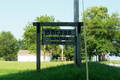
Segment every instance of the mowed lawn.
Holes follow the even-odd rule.
[[[42,62],[41,64],[41,68],[42,68],[40,73],[36,72],[36,63],[34,62],[24,62],[4,61],[0,61],[0,80],[86,80],[86,64],[84,63],[82,63],[82,67],[78,68],[76,65],[75,67],[73,62]],[[115,67],[106,65],[104,64],[102,64],[98,62],[90,62],[88,63],[89,69],[89,80],[120,80],[120,68]],[[105,63],[107,63],[106,61]]]
[[[115,64],[120,65],[120,61],[102,61],[99,63],[104,63]]]
[[[16,73],[20,71],[31,70],[36,70],[36,62],[24,62],[10,61],[0,61],[0,75],[2,75],[12,73]],[[70,64],[74,62],[69,62],[71,61],[67,62],[41,62],[41,69],[46,68],[53,67],[65,64]]]

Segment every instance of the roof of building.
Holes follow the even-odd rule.
[[[17,55],[36,55],[36,54],[32,52],[31,54],[30,51],[26,50],[19,50]],[[41,51],[41,55],[43,55],[43,51]],[[51,53],[49,54],[44,54],[47,55],[51,55]]]

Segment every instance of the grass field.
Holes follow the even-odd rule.
[[[106,63],[115,64],[119,64],[120,66],[120,61],[102,61],[99,63]]]
[[[41,65],[41,73],[37,73],[36,70],[36,63],[34,62],[19,62],[1,61],[0,64],[0,80],[86,80],[86,72],[85,63],[82,63],[82,67],[80,68],[79,68],[75,66],[74,66],[73,62],[42,62]],[[88,67],[89,65],[89,80],[120,80],[120,68],[115,68],[117,67],[110,66],[103,64],[101,64],[97,62],[89,62]]]

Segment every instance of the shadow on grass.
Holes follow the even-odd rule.
[[[50,67],[42,69],[41,68],[41,72],[39,73],[35,71],[37,70],[29,70],[21,71],[18,73],[14,73],[6,75],[2,75],[0,78],[0,80],[86,80],[86,67],[84,62],[82,65],[83,66],[79,68],[75,66],[73,65],[75,64],[60,65],[61,66]],[[120,70],[119,68],[111,67],[113,66],[108,66],[104,64],[102,64],[95,62],[89,62],[89,80],[120,80]]]

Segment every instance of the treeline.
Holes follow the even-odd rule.
[[[3,60],[8,61],[12,61],[17,60],[18,44],[17,39],[12,35],[10,31],[7,32],[3,31],[0,33],[0,59]]]
[[[89,58],[89,61],[93,55],[99,55],[99,60],[101,60],[100,56],[101,58],[102,56],[102,60],[106,60],[105,57],[105,53],[107,53],[109,52],[113,54],[120,55],[117,53],[120,53],[120,18],[118,13],[112,13],[112,15],[110,15],[109,16],[107,7],[99,6],[101,7],[94,6],[86,9],[88,10],[84,11],[85,17],[86,35],[87,43],[87,50]],[[36,28],[37,27],[33,26],[32,22],[28,22],[24,29],[23,38],[22,40],[20,39],[17,41],[13,35],[9,32],[2,31],[0,34],[0,57],[3,57],[5,61],[6,60],[17,60],[17,54],[18,50],[30,50],[30,52],[35,52],[36,54]],[[58,45],[41,45],[41,50],[43,50],[45,55],[46,52],[52,52],[53,57],[51,58],[56,59],[61,56],[61,47]],[[63,53],[67,60],[74,60],[74,46],[72,45],[64,45]],[[59,22],[59,20],[54,20],[56,19],[52,16],[49,16],[45,15],[44,17],[43,15],[39,17],[36,17],[34,21],[41,22]],[[81,52],[82,58],[83,59],[85,59],[85,54],[84,37],[84,26],[82,26],[81,29],[81,46],[82,54]],[[58,29],[61,27],[57,26],[41,26],[45,29],[49,28],[50,29]],[[82,22],[84,21],[82,15]],[[40,41],[42,41],[42,36],[41,39]]]

